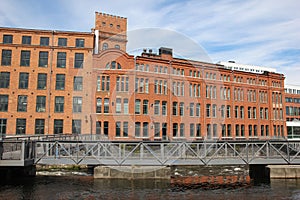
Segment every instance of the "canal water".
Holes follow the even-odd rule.
[[[135,199],[151,200],[162,199],[182,200],[187,199],[203,199],[208,200],[227,199],[232,200],[236,199],[241,200],[246,199],[265,200],[290,199],[295,200],[300,199],[300,180],[271,180],[271,183],[257,183],[250,186],[237,187],[213,189],[189,188],[177,187],[170,185],[169,181],[165,180],[111,180],[95,179],[91,176],[81,175],[57,176],[45,176],[39,175],[33,178],[24,178],[12,179],[4,184],[1,179],[0,190],[0,200],[32,199],[36,200],[71,199],[88,199],[86,200],[99,199],[111,200],[118,199],[124,199],[128,200]]]

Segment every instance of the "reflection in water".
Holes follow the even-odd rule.
[[[266,199],[300,199],[300,180],[272,180],[270,184],[262,184],[253,186],[238,188],[225,188],[214,190],[204,190],[200,188],[194,189],[185,189],[175,188],[170,185],[168,180],[112,180],[94,179],[90,176],[72,176],[62,177],[36,176],[38,177],[11,180],[5,184],[1,182],[0,193],[0,199],[79,199],[151,199],[198,199],[202,198],[209,199],[253,199],[257,200]]]

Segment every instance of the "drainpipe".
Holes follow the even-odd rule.
[[[48,93],[48,118],[47,116],[48,122],[48,133],[49,135],[50,120],[51,104],[51,97],[50,93],[51,95],[52,81],[52,77],[53,61],[54,45],[54,36],[55,32],[53,29],[52,34],[52,40],[50,48],[51,49],[50,52],[50,66],[49,70],[50,70],[49,76],[50,74],[49,80],[49,84],[48,88],[49,86]]]

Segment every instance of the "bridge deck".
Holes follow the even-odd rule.
[[[92,141],[81,140],[72,137],[61,140],[56,139],[46,140],[38,140],[4,141],[3,144],[0,162],[0,166],[23,166],[35,164],[76,164],[99,165],[125,166],[136,165],[166,166],[175,165],[238,165],[261,164],[269,165],[270,164],[300,164],[300,141],[275,140],[261,141],[193,141],[153,142],[149,141],[145,142],[109,141],[96,140]]]

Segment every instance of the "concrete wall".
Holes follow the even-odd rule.
[[[171,175],[171,171],[170,167],[145,166],[122,166],[118,167],[112,166],[99,166],[94,168],[94,178],[101,178],[108,179],[112,178],[121,179],[170,179]]]
[[[270,165],[266,167],[269,168],[270,172],[270,178],[279,179],[295,179],[300,178],[300,166],[298,165]]]

